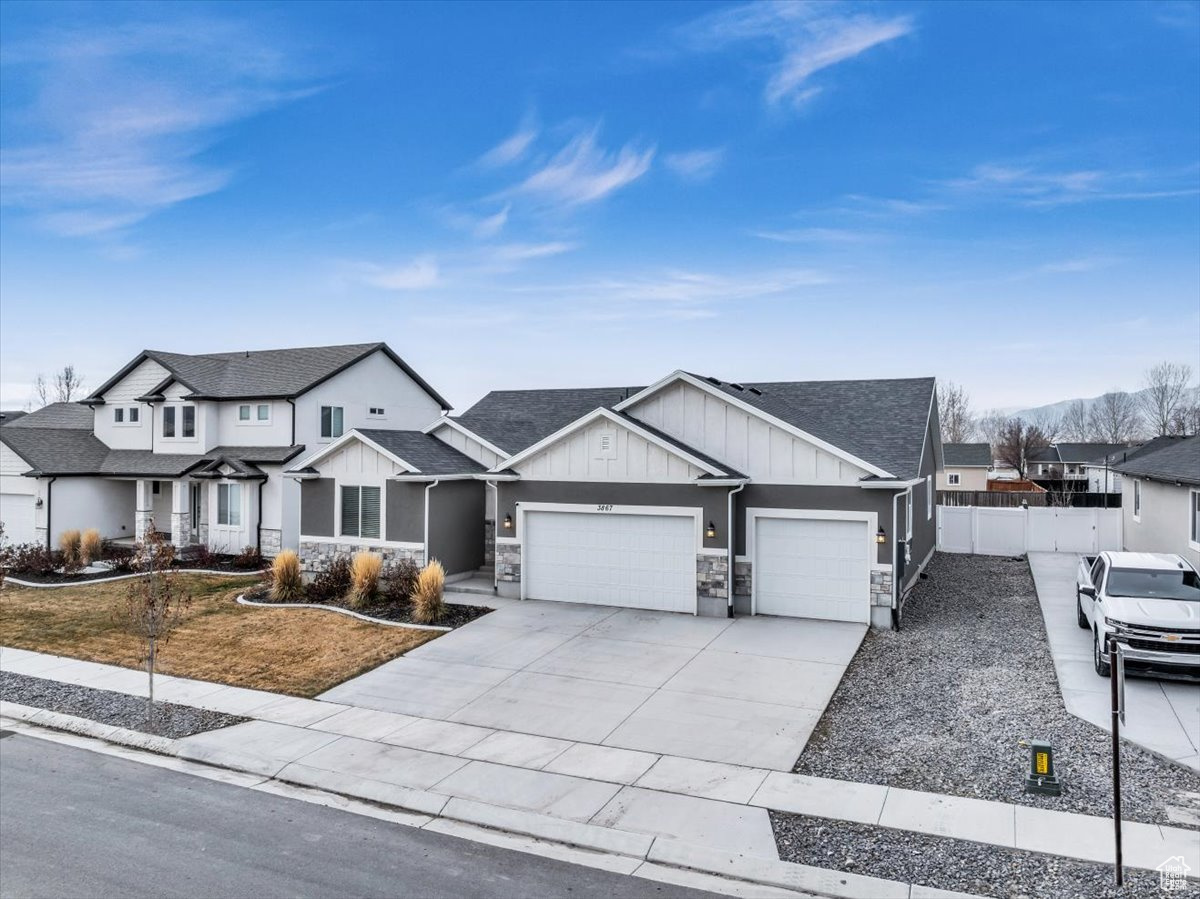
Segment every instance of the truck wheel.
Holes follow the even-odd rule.
[[[1102,677],[1110,677],[1110,664],[1102,659],[1101,647],[1097,631],[1093,633],[1093,650],[1094,666],[1096,673]]]
[[[1082,629],[1090,629],[1090,625],[1082,609],[1081,602],[1081,596],[1077,591],[1077,620],[1078,626]]]

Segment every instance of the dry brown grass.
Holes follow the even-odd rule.
[[[445,572],[441,562],[435,559],[425,566],[418,575],[416,587],[412,595],[413,617],[417,622],[429,624],[439,621],[445,613],[444,592]]]
[[[300,561],[296,552],[292,550],[283,550],[275,558],[272,564],[272,598],[277,601],[289,602],[299,600],[304,594]]]
[[[233,600],[253,580],[205,575],[178,575],[194,598],[186,620],[161,650],[157,670],[161,673],[307,697],[311,697],[437,637],[436,632],[369,624],[336,613],[301,609],[264,609],[239,605]],[[53,589],[22,588],[8,584],[0,592],[0,644],[139,669],[139,641],[127,631],[121,618],[127,581]]]
[[[352,606],[362,608],[374,601],[378,593],[382,567],[382,556],[376,553],[358,552],[353,557],[351,568],[351,588],[349,597]]]
[[[80,543],[80,559],[83,565],[87,565],[101,557],[103,549],[103,541],[99,530],[91,528],[82,532]]]

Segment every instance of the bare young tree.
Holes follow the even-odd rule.
[[[135,557],[139,576],[130,581],[126,594],[125,619],[131,632],[138,638],[149,681],[147,711],[147,724],[153,732],[154,705],[154,676],[159,648],[168,641],[171,635],[184,620],[192,598],[183,592],[172,569],[175,549],[163,536],[151,527],[144,538],[138,545]]]
[[[963,387],[949,381],[944,384],[939,384],[937,388],[938,412],[943,442],[952,443],[968,442],[976,433],[975,418],[971,410],[969,396]]]
[[[1091,442],[1091,425],[1087,404],[1082,400],[1077,399],[1068,404],[1062,417],[1061,439],[1079,442]]]
[[[1200,433],[1200,395],[1193,400],[1183,402],[1174,410],[1169,427],[1168,433],[1173,436],[1194,436]]]
[[[1052,444],[1063,438],[1065,429],[1063,416],[1048,409],[1043,409],[1032,412],[1027,423],[1039,429],[1048,442]]]
[[[1130,394],[1122,391],[1113,391],[1103,395],[1093,404],[1089,417],[1092,432],[1099,441],[1110,443],[1125,443],[1137,437],[1141,429],[1141,424],[1136,402]]]
[[[977,431],[990,445],[994,451],[999,441],[1000,432],[1008,421],[1008,417],[995,409],[979,417],[976,424]]]
[[[1019,479],[1025,479],[1031,458],[1051,445],[1051,438],[1037,425],[1020,418],[1009,418],[1000,426],[994,448],[994,453],[997,459],[1017,472]]]
[[[54,390],[56,401],[61,402],[70,402],[75,399],[83,396],[82,386],[84,380],[81,374],[77,371],[72,363],[67,363],[54,377]]]
[[[33,386],[34,397],[36,398],[38,408],[42,408],[50,403],[50,387],[45,376],[40,373],[35,378]]]
[[[1145,388],[1138,397],[1138,406],[1145,424],[1153,436],[1162,436],[1171,433],[1171,424],[1180,405],[1185,403],[1193,372],[1190,366],[1182,363],[1162,362],[1149,369],[1145,375]]]

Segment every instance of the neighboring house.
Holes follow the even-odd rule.
[[[890,624],[899,599],[931,555],[935,542],[934,477],[942,462],[933,379],[737,384],[677,371],[650,387],[493,392],[460,417],[439,419],[421,432],[362,429],[296,464],[292,474],[302,480],[302,553],[310,571],[362,546],[417,559],[452,556],[455,573],[495,556],[494,585],[506,596],[718,615],[759,613]],[[448,451],[430,450],[440,440]]]
[[[0,412],[0,425],[8,424],[27,414],[25,411],[19,410],[5,410]]]
[[[420,428],[451,408],[446,401],[384,343],[191,355],[145,350],[78,404],[56,404],[2,426],[4,519],[12,538],[53,542],[64,529],[96,527],[105,538],[142,537],[150,526],[167,534],[176,545],[204,544],[215,550],[234,552],[251,545],[272,556],[282,547],[299,546],[299,488],[295,480],[283,477],[284,466],[307,449],[333,443],[351,428],[363,426]]]
[[[989,474],[993,464],[990,444],[986,442],[977,443],[944,443],[943,448],[945,469],[937,473],[937,489],[955,491],[986,491],[988,487]]]
[[[1051,490],[1067,489],[1080,492],[1092,491],[1093,470],[1098,467],[1103,470],[1104,460],[1116,453],[1129,450],[1129,445],[1117,443],[1058,443],[1050,446],[1030,456],[1026,476],[1041,486]]]
[[[1159,438],[1156,449],[1136,455],[1117,466],[1125,481],[1122,507],[1124,548],[1129,551],[1178,553],[1200,569],[1200,437]]]
[[[1122,473],[1115,467],[1122,463],[1133,459],[1145,453],[1151,452],[1179,438],[1168,436],[1159,436],[1139,445],[1124,447],[1107,455],[1102,459],[1085,465],[1089,492],[1100,493],[1122,493]]]

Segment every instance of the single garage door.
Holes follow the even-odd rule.
[[[694,613],[696,608],[696,544],[695,519],[686,516],[532,511],[525,513],[522,553],[522,574],[526,598]]]
[[[756,517],[755,552],[752,575],[756,613],[868,623],[870,618],[870,580],[869,553],[874,546],[868,539],[868,527],[865,521]]]
[[[17,544],[35,542],[36,538],[35,525],[34,496],[25,494],[0,493],[0,520],[4,526],[4,542],[11,544]]]

